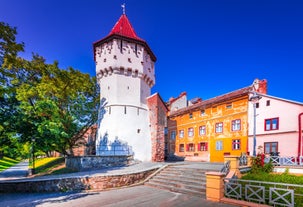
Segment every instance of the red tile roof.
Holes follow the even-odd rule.
[[[134,30],[127,17],[125,14],[122,14],[121,16],[114,26],[109,34],[109,36],[115,34],[116,34],[127,37],[142,41],[145,41],[140,38],[139,38]]]
[[[252,91],[252,87],[250,86],[234,91],[233,91],[229,93],[219,96],[203,101],[197,103],[181,109],[176,111],[171,112],[169,116],[172,117],[184,114],[199,109],[203,109],[210,106],[217,104],[221,102],[227,101],[236,98],[241,97],[247,95]]]

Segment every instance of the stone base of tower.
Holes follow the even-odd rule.
[[[163,162],[165,159],[165,134],[164,132],[166,124],[166,118],[167,108],[165,104],[158,93],[155,94],[147,98],[147,105],[149,109],[150,127],[151,134],[152,154],[152,161],[155,162]]]

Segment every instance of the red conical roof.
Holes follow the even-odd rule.
[[[142,40],[142,39],[138,37],[132,26],[129,21],[126,15],[124,14],[121,15],[121,16],[114,26],[109,34],[109,36],[115,34],[116,34],[127,37],[135,39],[143,41]]]
[[[128,41],[134,42],[143,45],[146,49],[147,51],[150,55],[152,60],[155,61],[156,61],[156,57],[151,50],[145,40],[141,39],[142,38],[138,37],[128,19],[126,15],[124,14],[123,13],[112,29],[108,35],[104,38],[93,43],[94,51],[97,46],[113,39],[113,38],[117,38],[124,39]],[[95,53],[94,55],[94,60],[95,58]]]

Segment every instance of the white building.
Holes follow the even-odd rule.
[[[151,134],[149,116],[149,110],[147,106],[147,99],[151,94],[151,88],[155,83],[155,70],[154,66],[156,58],[146,42],[137,36],[126,15],[123,13],[110,32],[109,35],[93,44],[97,78],[101,93],[101,99],[105,99],[104,116],[98,130],[98,136],[96,142],[96,155],[109,155],[130,154],[134,153],[134,158],[143,161],[151,161]]]

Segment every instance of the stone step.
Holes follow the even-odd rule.
[[[158,188],[171,191],[174,192],[183,193],[191,195],[193,195],[205,198],[206,196],[206,195],[205,191],[198,191],[190,189],[180,188],[172,186],[165,184],[165,185],[157,183],[149,182],[144,184],[151,187],[153,187]]]
[[[178,176],[185,175],[193,177],[199,176],[197,177],[204,176],[205,176],[205,172],[204,171],[200,171],[192,169],[187,170],[189,169],[173,168],[174,169],[170,168],[167,168],[160,172],[162,173]]]
[[[201,192],[205,191],[205,183],[203,184],[204,183],[199,184],[201,183],[184,182],[175,181],[171,180],[169,181],[161,179],[155,178],[151,180],[148,182],[155,184],[166,185],[171,187],[175,187],[184,189],[188,189],[197,191],[201,191]]]
[[[195,177],[183,176],[174,176],[165,174],[161,174],[161,173],[154,178],[156,178],[165,180],[169,181],[169,180],[182,182],[186,182],[197,183],[202,184],[206,182],[206,177],[204,176]]]

